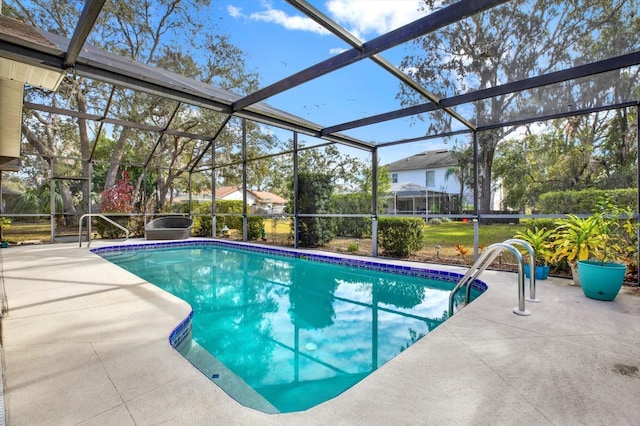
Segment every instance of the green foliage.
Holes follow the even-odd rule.
[[[533,219],[529,219],[521,220],[520,223],[525,229],[534,231],[537,229],[544,229],[542,228],[550,229],[554,229],[556,225],[556,220],[551,218],[537,218]]]
[[[256,240],[262,237],[262,231],[264,228],[264,218],[257,216],[249,216],[247,219],[247,224],[248,228],[247,232],[247,236],[249,240]]]
[[[594,214],[588,217],[579,217],[575,215],[569,215],[565,218],[558,220],[554,235],[555,261],[567,260],[569,262],[575,262],[580,260],[595,259],[606,262],[624,261],[628,263],[637,264],[637,224],[632,219],[631,209],[621,209],[608,200],[600,200]]]
[[[612,203],[618,206],[627,206],[634,210],[637,209],[637,188],[610,190],[600,190],[591,188],[580,191],[562,191],[545,193],[540,196],[538,204],[541,213],[545,214],[560,213],[587,214],[594,211],[597,207],[601,199],[605,198],[609,199]]]
[[[349,243],[347,247],[347,251],[350,252],[357,252],[359,249],[359,244],[356,242],[352,243]]]
[[[331,197],[333,190],[332,176],[324,173],[302,172],[298,174],[298,183],[299,197],[298,204],[299,212],[308,214],[327,213],[331,212]],[[307,217],[300,217],[298,223],[298,240],[300,244],[309,247],[323,245],[331,241],[335,236],[335,227],[333,218]]]
[[[552,237],[555,231],[553,227],[549,228],[536,228],[533,229],[527,228],[516,233],[514,237],[522,240],[528,243],[534,251],[536,264],[542,265],[546,265],[554,260],[554,251],[552,245]],[[519,249],[523,255],[529,254],[525,249]],[[529,257],[525,255],[525,259],[529,260]]]
[[[192,231],[194,236],[207,237],[212,236],[212,215],[204,216],[195,216],[193,220],[193,226]]]
[[[11,218],[6,217],[2,216],[4,217],[0,217],[0,240],[4,239],[3,238],[3,230],[8,229],[11,227],[12,222]]]
[[[350,194],[334,194],[332,197],[332,211],[336,213],[349,214],[361,214],[371,212],[372,206],[372,198],[369,194],[359,193],[354,193]],[[336,231],[336,235],[345,237],[362,238],[367,238],[371,236],[371,219],[362,217],[341,217],[335,219]]]
[[[242,208],[242,200],[218,200],[216,203],[216,214],[236,214],[233,216],[216,216],[216,235],[220,235],[222,227],[225,227],[242,231],[243,227]],[[207,237],[213,235],[212,230],[211,201],[192,201],[193,227],[193,235]],[[264,228],[264,218],[257,216],[248,216],[248,239],[252,240],[260,238],[262,229]],[[162,211],[176,213],[188,213],[189,206],[187,202],[185,202],[164,207]]]
[[[419,218],[390,218],[387,217],[379,219],[378,227],[379,243],[385,255],[397,257],[406,257],[416,252],[422,248],[424,243],[424,221]]]

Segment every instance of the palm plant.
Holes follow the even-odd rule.
[[[528,243],[534,251],[536,264],[546,266],[554,260],[554,251],[552,245],[552,237],[554,233],[554,230],[548,230],[545,228],[538,228],[537,226],[533,229],[526,229],[523,231],[518,231],[514,237]],[[526,255],[526,251],[522,252]]]
[[[553,245],[555,249],[554,257],[554,261],[566,260],[570,264],[574,264],[580,260],[586,260],[594,256],[602,247],[606,240],[606,235],[603,231],[603,220],[601,215],[595,215],[584,218],[576,215],[569,214],[566,218],[558,220],[556,229],[553,235],[554,240]]]

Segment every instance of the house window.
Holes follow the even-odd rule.
[[[398,177],[397,173],[393,173],[391,176],[392,183],[397,183],[398,181]]]
[[[426,171],[426,186],[431,188],[435,187],[435,171]]]

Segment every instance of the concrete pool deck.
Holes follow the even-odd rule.
[[[557,277],[538,283],[539,304],[526,303],[531,315],[525,318],[511,313],[517,302],[516,275],[488,270],[481,277],[490,290],[424,338],[340,396],[304,412],[272,415],[246,408],[229,397],[169,345],[167,336],[191,309],[184,302],[80,247],[75,244],[20,246],[2,250],[2,270],[10,312],[2,320],[3,358],[6,419],[8,425],[160,425],[298,425],[507,424],[530,425],[637,424],[640,393],[640,297],[624,290],[612,303],[585,298],[580,289]],[[466,271],[456,267],[437,265],[436,269]]]

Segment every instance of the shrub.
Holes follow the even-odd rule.
[[[598,190],[599,189],[587,189],[579,191],[558,191],[546,193],[541,195],[538,201],[539,212],[545,214],[559,213],[588,214],[596,209],[600,200],[604,198],[608,199],[614,204],[624,208],[629,207],[633,210],[637,210],[637,189],[632,188],[630,189]]]
[[[127,171],[123,171],[121,175],[121,179],[116,181],[115,185],[111,188],[104,190],[101,195],[101,212],[106,215],[109,213],[130,213],[134,211],[133,194],[133,187],[129,182],[129,175]],[[124,237],[124,231],[103,220],[97,220],[95,223],[95,228],[102,238],[115,238]],[[130,230],[133,226],[132,236],[139,236],[139,224],[133,221],[127,216],[109,218]]]
[[[368,194],[352,193],[350,194],[334,194],[331,198],[331,209],[333,213],[352,214],[370,213],[372,206],[372,197]],[[367,238],[371,236],[371,219],[362,217],[341,217],[335,219],[336,231],[336,235],[345,237],[360,238]]]
[[[193,222],[193,226],[192,230],[194,235],[202,237],[208,237],[212,236],[212,215],[204,215],[202,216],[198,216],[194,217]]]
[[[264,229],[264,218],[257,216],[248,217],[248,236],[247,234],[249,240],[256,240],[260,238],[262,234],[262,230]]]
[[[379,243],[383,250],[385,255],[397,257],[406,257],[416,252],[422,248],[424,243],[424,221],[419,218],[380,218],[378,227]]]
[[[550,218],[535,218],[537,219],[522,220],[521,223],[525,229],[534,232],[538,229],[544,229],[551,230],[556,227],[556,219]]]

